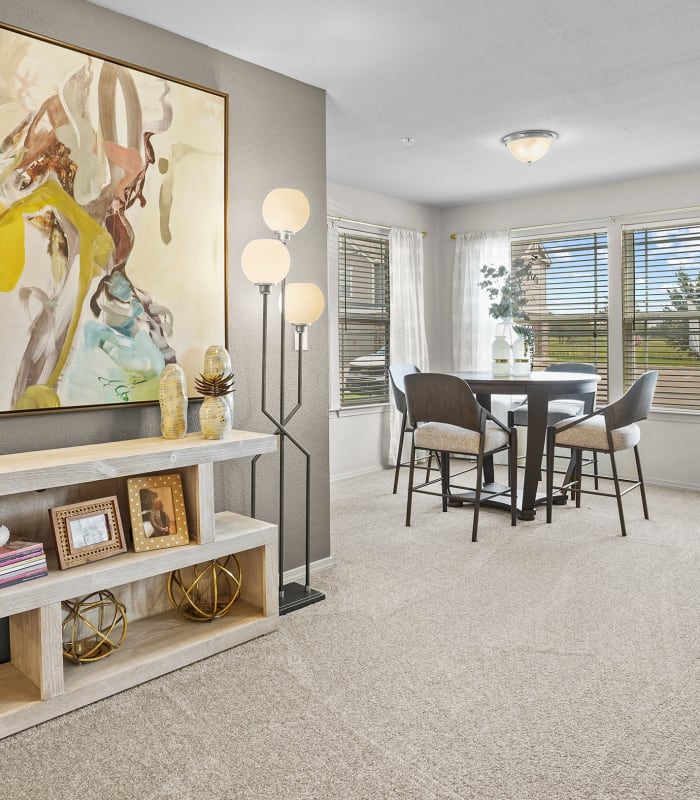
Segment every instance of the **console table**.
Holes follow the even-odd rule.
[[[214,512],[214,463],[276,451],[276,436],[233,430],[222,440],[206,440],[197,432],[178,440],[147,438],[0,456],[0,511],[14,535],[51,542],[48,508],[59,500],[118,495],[121,518],[127,521],[126,477],[177,472],[181,476],[190,540],[187,545],[145,552],[128,552],[65,570],[56,569],[55,551],[48,550],[49,576],[0,589],[0,617],[9,617],[11,661],[0,665],[0,738],[24,729],[279,628],[277,580],[277,529],[274,525],[229,511]],[[126,607],[128,633],[121,647],[100,661],[79,665],[65,661],[62,655],[62,601],[84,596],[101,589],[110,589]],[[189,621],[171,607],[166,590],[168,572],[234,554],[241,565],[242,583],[240,595],[227,615],[207,623]]]

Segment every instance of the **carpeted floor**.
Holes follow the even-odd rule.
[[[405,495],[391,496],[391,471],[341,481],[332,486],[332,549],[338,566],[314,577],[313,586],[327,593],[326,601],[283,617],[280,631],[0,742],[2,800],[132,800],[280,800],[468,800],[698,800],[700,790],[700,493],[650,488],[651,521],[644,521],[637,493],[626,496],[629,537],[620,537],[614,500],[584,497],[584,508],[556,507],[552,526],[539,519],[511,528],[503,511],[483,510],[477,544],[468,541],[471,509],[440,513],[433,498],[416,498],[412,529],[403,527]]]

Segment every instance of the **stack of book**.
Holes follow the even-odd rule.
[[[28,540],[12,540],[0,548],[0,588],[44,576],[48,574],[46,558],[42,543]]]

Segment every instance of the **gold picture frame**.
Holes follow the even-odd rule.
[[[198,396],[193,381],[206,348],[213,341],[225,342],[227,333],[227,235],[226,216],[229,95],[0,23],[0,68],[3,78],[3,114],[0,124],[0,141],[4,141],[3,169],[0,173],[0,250],[3,254],[0,299],[3,334],[0,338],[0,415],[158,402],[159,377],[165,364],[177,362],[189,377],[188,397]]]
[[[133,545],[135,552],[157,550],[189,544],[189,536],[181,478],[179,474],[143,476],[128,478],[127,482]]]
[[[127,548],[116,496],[110,496],[89,501],[51,508],[49,512],[56,544],[56,548],[59,568],[64,569],[99,560],[124,552]]]

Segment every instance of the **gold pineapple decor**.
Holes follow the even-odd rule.
[[[231,393],[235,384],[233,371],[227,374],[222,373],[211,375],[207,375],[201,374],[195,378],[194,383],[197,390],[200,394],[206,397],[219,397],[227,395]]]
[[[232,427],[232,417],[228,402],[234,385],[233,371],[227,373],[201,374],[195,378],[194,382],[196,389],[204,398],[199,412],[200,426],[204,438],[211,439],[222,439]]]

